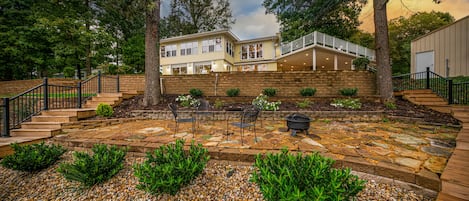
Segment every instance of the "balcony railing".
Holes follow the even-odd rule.
[[[300,38],[287,43],[281,45],[281,54],[283,55],[297,51],[309,46],[313,45],[317,45],[344,52],[350,54],[355,55],[358,57],[365,57],[373,61],[375,60],[375,51],[371,49],[343,40],[320,32],[315,31],[315,32],[306,35]]]

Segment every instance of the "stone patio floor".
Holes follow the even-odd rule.
[[[105,143],[125,145],[148,143],[165,144],[173,142],[177,139],[185,139],[187,145],[192,140],[210,149],[236,149],[261,153],[287,148],[292,151],[311,152],[315,151],[337,160],[351,158],[363,160],[371,164],[392,164],[415,173],[423,171],[441,174],[455,146],[455,139],[460,129],[442,126],[411,124],[396,122],[362,123],[340,122],[325,120],[318,120],[310,123],[309,135],[303,132],[299,132],[293,137],[290,131],[286,131],[286,121],[257,121],[256,128],[256,139],[252,129],[245,130],[242,143],[239,127],[227,126],[227,121],[201,121],[193,135],[190,123],[180,123],[178,133],[174,133],[175,123],[170,120],[138,120],[136,121],[90,129],[65,129],[63,134],[55,137],[56,141],[86,141],[94,143]],[[228,127],[228,133],[234,133],[226,136]]]

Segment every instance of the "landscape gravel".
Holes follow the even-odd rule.
[[[263,200],[263,196],[256,184],[249,181],[250,176],[253,169],[252,164],[238,162],[210,160],[202,174],[198,177],[189,185],[184,187],[174,196],[165,194],[156,196],[137,189],[138,179],[134,176],[133,171],[132,164],[144,162],[145,158],[137,156],[127,156],[124,169],[107,182],[96,185],[88,189],[80,187],[80,183],[76,182],[67,181],[57,170],[59,163],[72,161],[72,152],[67,152],[59,162],[50,167],[37,173],[28,173],[11,170],[0,166],[0,200],[121,200],[176,200],[180,201],[185,200],[189,201],[206,200]],[[434,194],[419,194],[407,188],[404,188],[405,184],[391,182],[369,175],[357,173],[361,178],[368,180],[365,189],[358,195],[357,200],[387,200],[391,201],[398,200],[404,201],[427,200],[435,200]]]

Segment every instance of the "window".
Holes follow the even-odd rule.
[[[245,72],[248,71],[267,71],[268,69],[266,64],[256,64],[252,65],[245,65],[237,66],[232,70]]]
[[[231,41],[227,41],[226,44],[226,53],[232,56],[233,58],[234,54],[233,47],[233,43]]]
[[[190,42],[188,43],[183,43],[181,44],[180,53],[181,56],[189,55],[193,55],[197,54],[198,47],[198,43],[196,42]]]
[[[211,72],[211,62],[200,62],[198,63],[194,63],[195,69],[195,74],[207,74]]]
[[[171,66],[172,68],[172,75],[178,75],[187,74],[187,64],[175,64]]]
[[[161,57],[172,57],[176,56],[176,53],[177,49],[176,45],[169,45],[165,46],[161,46],[161,54],[160,52]]]
[[[215,39],[203,40],[202,43],[202,53],[206,53],[218,51],[222,51],[221,37],[219,37]]]
[[[241,49],[241,59],[245,60],[246,59],[256,59],[263,58],[263,56],[262,43],[256,43],[258,44],[253,44],[243,45]]]

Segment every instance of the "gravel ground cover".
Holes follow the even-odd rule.
[[[264,200],[256,184],[249,181],[253,168],[250,163],[210,160],[204,172],[189,185],[183,188],[174,196],[165,194],[156,196],[149,194],[136,188],[138,181],[133,174],[132,164],[144,162],[145,157],[127,156],[124,169],[107,182],[96,185],[88,189],[81,188],[79,183],[67,181],[57,171],[59,163],[72,161],[72,152],[68,151],[58,163],[41,172],[31,174],[7,169],[0,166],[0,200],[130,200],[192,200]],[[354,173],[368,181],[364,190],[358,195],[357,200],[387,200],[391,201],[398,200],[404,201],[425,200],[435,200],[436,192],[423,190],[413,185],[400,183],[387,179],[361,173]]]

